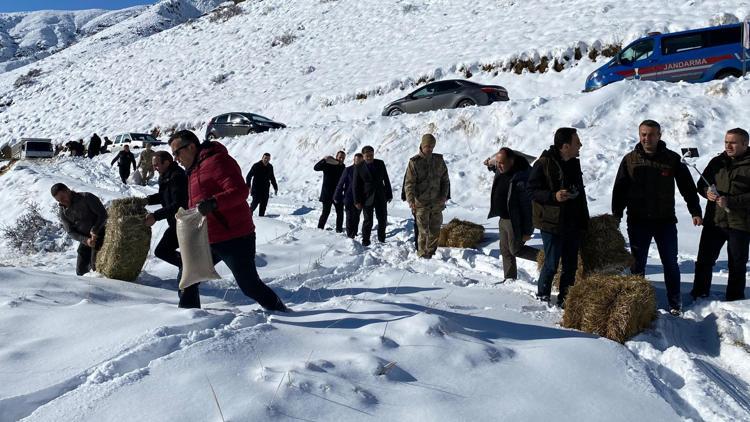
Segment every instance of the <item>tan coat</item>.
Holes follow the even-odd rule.
[[[443,159],[442,155],[433,153],[430,158],[425,157],[421,152],[409,160],[406,172],[404,187],[407,202],[415,205],[416,208],[429,207],[440,205],[446,200],[450,191],[450,184],[447,167]]]

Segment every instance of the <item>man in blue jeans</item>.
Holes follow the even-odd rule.
[[[686,203],[694,225],[699,227],[702,223],[701,210],[697,189],[687,167],[682,161],[680,155],[668,149],[665,142],[661,140],[661,129],[659,123],[652,120],[645,120],[639,126],[639,144],[622,159],[614,184],[612,198],[612,214],[620,219],[627,207],[627,227],[631,250],[634,260],[630,273],[644,275],[651,240],[655,239],[662,264],[670,313],[676,316],[681,315],[680,274],[677,258],[678,248],[675,208],[675,183]]]
[[[560,277],[560,290],[557,300],[558,306],[564,307],[564,301],[569,289],[575,282],[578,254],[582,233],[588,226],[589,214],[579,158],[577,158],[582,144],[575,128],[559,128],[554,135],[554,145],[542,153],[534,165],[528,179],[527,187],[532,199],[532,219],[534,227],[539,228],[542,236],[545,259],[539,276],[537,298],[544,302],[550,303],[552,282],[560,262],[562,266]]]

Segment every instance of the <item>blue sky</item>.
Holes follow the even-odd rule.
[[[131,6],[155,3],[156,0],[0,0],[0,12],[14,12],[38,10],[52,9],[57,10],[72,10],[95,9],[120,9]]]

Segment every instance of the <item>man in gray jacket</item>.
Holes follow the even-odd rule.
[[[80,242],[77,252],[76,274],[80,276],[95,268],[96,253],[101,247],[103,243],[107,212],[102,203],[94,194],[86,192],[77,192],[70,190],[64,183],[56,183],[51,188],[51,193],[59,205],[58,215],[65,231],[75,240]]]

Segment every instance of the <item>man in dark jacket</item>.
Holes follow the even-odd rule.
[[[102,144],[101,138],[95,133],[91,138],[89,142],[87,154],[88,158],[92,158],[97,155],[99,155]]]
[[[132,165],[133,171],[136,171],[136,161],[134,156],[130,150],[129,145],[125,145],[123,149],[115,156],[111,162],[111,165],[114,165],[117,161],[119,170],[119,174],[123,183],[127,185],[127,180],[130,175],[130,168]]]
[[[314,171],[323,171],[323,182],[319,199],[323,205],[323,209],[318,224],[318,229],[324,229],[333,204],[336,209],[336,232],[339,233],[343,232],[343,222],[344,218],[343,203],[334,203],[334,198],[336,187],[346,167],[344,163],[346,155],[343,151],[338,151],[335,158],[327,155],[314,165]]]
[[[253,165],[246,176],[246,185],[251,188],[250,192],[252,196],[251,209],[253,213],[260,204],[259,216],[264,216],[270,194],[270,186],[272,184],[276,195],[278,195],[278,188],[273,169],[273,167],[270,163],[271,155],[268,153],[264,153],[261,160]]]
[[[56,183],[51,188],[51,194],[59,204],[58,216],[65,231],[75,240],[80,242],[77,252],[76,274],[80,276],[95,268],[96,254],[103,244],[107,216],[107,212],[100,200],[93,194],[86,192],[77,192],[70,190],[64,183]]]
[[[696,187],[687,167],[681,160],[680,155],[668,149],[665,142],[661,140],[661,129],[659,124],[652,120],[645,120],[639,126],[639,142],[634,149],[622,159],[614,184],[612,198],[612,211],[614,216],[621,218],[627,207],[627,227],[631,251],[635,261],[631,269],[632,274],[644,274],[651,240],[655,239],[664,271],[664,276],[670,313],[676,316],[681,315],[680,280],[680,273],[677,260],[678,244],[675,209],[675,182],[684,199],[693,220],[693,224],[697,226],[702,224],[701,209]]]
[[[353,164],[345,169],[336,187],[334,198],[335,203],[339,204],[343,204],[346,211],[346,235],[350,238],[355,238],[358,232],[361,210],[356,208],[354,204],[353,179],[356,166],[360,164],[363,160],[363,155],[360,153],[355,153],[353,160]]]
[[[244,294],[258,302],[265,310],[289,311],[279,297],[260,279],[255,265],[256,245],[255,227],[253,223],[251,210],[247,203],[248,189],[242,178],[240,166],[228,153],[226,148],[220,143],[208,141],[201,144],[195,134],[188,130],[182,130],[173,134],[168,141],[175,159],[186,169],[188,184],[189,207],[197,207],[198,211],[207,218],[209,243],[217,261],[223,260],[234,276],[237,283]]]
[[[504,147],[495,156],[494,161],[485,160],[484,165],[495,174],[491,192],[491,202],[488,218],[499,217],[500,252],[503,260],[504,280],[517,278],[517,270],[516,257],[535,262],[539,251],[524,244],[531,238],[533,231],[531,201],[527,188],[527,184],[531,168],[528,161],[510,148]]]
[[[377,234],[379,242],[385,242],[387,219],[387,205],[392,199],[392,190],[384,161],[374,159],[374,148],[368,145],[362,148],[364,160],[361,164],[355,167],[353,182],[354,197],[355,207],[363,211],[362,237],[362,246],[369,246],[373,222],[373,211],[378,221],[378,229]]]
[[[746,273],[750,243],[750,153],[748,149],[749,133],[739,127],[728,131],[725,136],[725,151],[710,161],[698,183],[698,192],[708,200],[703,225],[695,268],[695,275],[691,296],[695,299],[708,296],[710,291],[713,267],[724,244],[728,243],[727,247],[729,266],[728,282],[726,290],[726,301],[745,299]]]
[[[77,157],[82,156],[84,155],[84,151],[83,140],[81,139],[78,141],[71,141],[67,143],[66,144],[66,148],[67,147],[71,157]]]
[[[538,290],[537,297],[544,302],[550,302],[552,282],[560,262],[562,266],[557,304],[562,307],[569,288],[575,283],[578,253],[582,234],[587,228],[589,215],[580,162],[578,158],[582,144],[574,128],[559,128],[554,135],[554,145],[542,153],[530,173],[527,186],[532,198],[532,220],[535,227],[540,229],[545,257],[538,281]]]
[[[145,222],[147,226],[153,226],[156,221],[166,220],[168,226],[154,251],[155,256],[178,268],[178,283],[182,273],[182,266],[181,255],[177,250],[179,246],[176,231],[176,220],[175,215],[179,208],[188,209],[187,178],[184,171],[173,159],[170,153],[166,151],[157,151],[152,158],[152,166],[159,174],[159,191],[147,197],[147,205],[162,205],[160,209],[146,215]],[[179,308],[200,308],[200,297],[198,291],[198,284],[194,284],[179,292]]]

